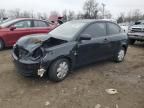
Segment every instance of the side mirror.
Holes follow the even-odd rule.
[[[10,29],[12,31],[16,29],[16,27],[15,26],[11,26]]]
[[[91,40],[92,36],[89,34],[81,34],[79,40],[79,41],[86,40]]]

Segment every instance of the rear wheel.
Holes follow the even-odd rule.
[[[123,61],[125,57],[126,51],[124,47],[120,48],[120,49],[114,57],[114,61],[117,62],[122,62]]]
[[[51,81],[58,82],[64,80],[67,76],[69,72],[70,68],[70,65],[68,60],[66,59],[60,59],[56,60],[50,67],[49,71],[48,75],[49,73],[49,78]]]
[[[134,44],[136,40],[132,39],[129,39],[129,44],[132,45]]]
[[[1,51],[4,47],[4,43],[2,39],[0,39],[0,49]]]

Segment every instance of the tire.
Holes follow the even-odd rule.
[[[123,62],[125,57],[126,51],[127,50],[123,47],[119,49],[117,53],[116,53],[114,57],[114,61],[118,63],[121,62]]]
[[[3,50],[4,46],[4,43],[2,39],[0,39],[0,50]]]
[[[136,40],[132,39],[129,39],[129,44],[132,45],[134,44]]]
[[[69,72],[70,68],[70,64],[68,60],[66,59],[59,59],[57,60],[53,63],[52,64],[49,69],[48,75],[50,80],[51,81],[55,82],[59,82],[65,79],[67,76]]]

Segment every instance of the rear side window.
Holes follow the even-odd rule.
[[[42,21],[34,21],[34,27],[48,27],[48,24],[46,22]]]
[[[87,27],[83,33],[84,34],[89,34],[93,37],[97,37],[106,36],[106,24],[104,23],[96,23],[94,24],[93,24]]]
[[[108,34],[110,34],[111,35],[120,33],[120,27],[117,25],[113,23],[107,23],[108,25]]]

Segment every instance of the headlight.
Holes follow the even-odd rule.
[[[34,59],[41,59],[39,58],[43,57],[43,52],[41,48],[36,49],[33,53],[32,56]]]

